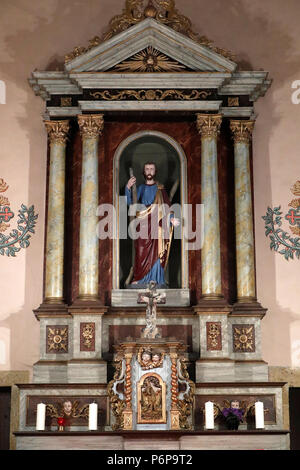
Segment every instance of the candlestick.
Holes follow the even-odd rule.
[[[89,406],[89,430],[97,430],[97,425],[98,411],[98,407],[97,403],[91,403]]]
[[[208,429],[214,429],[214,403],[209,401],[205,403],[205,428]]]
[[[45,425],[46,409],[46,405],[42,403],[39,403],[37,406],[37,411],[36,426],[36,430],[39,431],[44,431],[45,429]]]
[[[255,404],[255,415],[256,429],[264,429],[264,406],[263,402],[261,402],[257,401]]]

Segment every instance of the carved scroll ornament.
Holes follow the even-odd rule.
[[[65,56],[65,61],[68,62],[85,53],[116,35],[147,18],[152,18],[161,23],[186,36],[201,45],[209,48],[215,52],[231,60],[234,58],[232,53],[223,49],[217,47],[206,37],[194,32],[192,28],[192,24],[190,19],[180,13],[175,7],[175,0],[150,0],[145,8],[145,0],[126,0],[125,7],[120,15],[116,15],[110,20],[108,30],[102,37],[96,36],[90,40],[88,47],[75,47],[73,51]]]

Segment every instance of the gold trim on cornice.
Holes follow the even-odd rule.
[[[95,92],[91,92],[90,95],[96,99],[100,99],[108,101],[122,100],[131,97],[137,100],[142,101],[155,101],[162,101],[168,98],[179,100],[185,100],[189,101],[202,99],[204,100],[213,93],[202,90],[198,90],[194,89],[188,92],[172,89],[161,90],[161,89],[132,90],[110,90],[106,89],[101,91]]]

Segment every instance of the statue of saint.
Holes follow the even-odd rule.
[[[138,220],[140,236],[134,242],[135,255],[131,288],[143,288],[151,281],[155,281],[158,287],[166,287],[165,277],[164,272],[167,266],[173,233],[173,227],[179,226],[180,222],[169,210],[171,204],[167,193],[163,186],[155,180],[156,174],[156,166],[154,162],[149,162],[144,165],[143,175],[144,173],[145,183],[137,187],[136,194],[136,202],[132,196],[132,188],[135,188],[136,178],[133,176],[129,179],[125,191],[128,206],[135,202],[145,206],[145,210],[137,212],[136,216]]]
[[[150,419],[162,419],[162,388],[157,378],[151,376],[146,378],[142,387],[141,392],[141,415],[143,420]]]

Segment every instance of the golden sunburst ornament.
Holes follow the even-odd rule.
[[[186,68],[185,66],[180,64],[176,61],[172,60],[162,53],[156,49],[150,46],[146,49],[136,54],[129,59],[115,66],[114,70],[118,71],[127,72],[135,72],[139,73],[152,72],[174,72],[179,71]]]

